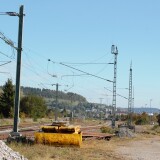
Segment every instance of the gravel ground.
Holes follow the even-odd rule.
[[[154,137],[150,138],[143,138],[143,140],[141,140],[131,141],[126,144],[120,146],[116,149],[116,153],[117,153],[123,156],[124,160],[160,160],[160,137]]]
[[[10,148],[2,141],[0,141],[0,160],[28,160],[25,158],[17,152],[15,152]]]

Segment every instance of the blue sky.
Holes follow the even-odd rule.
[[[7,0],[0,3],[0,12],[14,11],[19,13],[19,6],[24,4],[24,11],[26,15],[24,18],[23,43],[22,65],[21,78],[21,85],[26,86],[55,89],[55,86],[49,85],[57,83],[61,84],[59,89],[63,91],[66,90],[81,94],[86,97],[89,102],[100,102],[100,98],[103,98],[102,103],[108,104],[112,104],[112,93],[104,89],[104,87],[111,89],[113,84],[90,76],[65,76],[68,75],[78,75],[82,73],[60,65],[59,62],[87,62],[106,63],[113,62],[113,56],[110,52],[112,43],[117,46],[119,51],[117,69],[117,93],[122,95],[128,97],[128,90],[118,88],[125,88],[129,86],[129,68],[132,60],[133,74],[133,83],[134,89],[135,107],[140,107],[145,106],[150,107],[150,99],[152,99],[151,105],[160,108],[160,77],[159,72],[160,66],[159,62],[160,58],[160,50],[159,46],[160,40],[160,22],[159,18],[160,12],[160,2],[157,0],[152,1],[150,0],[133,1],[121,0],[122,1],[114,0],[78,0],[51,0],[45,1],[17,0],[11,1]],[[11,57],[9,58],[0,53],[1,61],[12,61],[11,63],[0,67],[0,72],[7,72],[10,74],[0,74],[1,80],[0,85],[3,85],[8,78],[12,78],[15,84],[16,57],[17,53],[1,40],[0,41],[1,48],[0,51]],[[0,30],[7,37],[17,44],[18,30],[18,18],[0,15],[0,19],[1,23]],[[78,65],[68,64],[68,65],[113,81],[113,65]],[[127,107],[128,104],[126,100],[117,96],[117,107]],[[52,77],[53,73],[57,78]],[[49,58],[53,61],[48,62]]]

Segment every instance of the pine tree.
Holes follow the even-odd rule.
[[[12,83],[12,81],[13,80],[9,79],[8,80],[2,88],[3,92],[0,96],[0,114],[1,114],[6,118],[13,116],[13,115],[12,111],[13,113],[14,103],[14,87]]]

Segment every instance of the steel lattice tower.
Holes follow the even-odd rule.
[[[132,97],[132,62],[130,66],[129,80],[129,91],[128,104],[128,125],[131,125],[132,121],[132,104],[133,100]]]
[[[113,94],[112,109],[112,117],[113,115],[112,122],[112,127],[115,127],[115,123],[116,113],[116,85],[117,71],[117,60],[118,50],[116,46],[114,45],[112,45],[111,49],[111,53],[115,55],[114,62],[114,72],[113,87]]]
[[[134,87],[133,85],[133,90],[132,103],[132,112],[134,115]]]

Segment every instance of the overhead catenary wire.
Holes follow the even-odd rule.
[[[107,81],[112,82],[112,81],[105,79],[101,77],[98,77],[98,76],[86,72],[85,74],[77,75],[77,76],[90,75]],[[88,63],[88,64],[112,64],[112,63]],[[32,70],[32,72],[35,72],[35,71],[33,71],[33,69],[34,67],[31,67],[29,66],[29,67],[27,67],[29,69],[30,68],[30,70]],[[1,52],[1,54],[5,55],[6,57],[11,58],[5,54]],[[48,73],[50,76],[52,76],[52,77],[57,77],[57,76],[54,76]],[[37,72],[35,73],[36,75],[41,76],[39,74],[37,74]],[[47,72],[48,72],[48,66],[47,66]],[[28,57],[27,54],[26,55]],[[99,74],[98,72],[97,74]],[[47,59],[47,58],[45,57]],[[84,64],[86,64],[84,63]],[[25,52],[26,53],[26,52]],[[43,56],[44,57],[44,56]],[[30,63],[31,64],[31,63]],[[33,65],[32,65],[33,66]],[[106,66],[105,67],[106,67]],[[31,68],[32,68],[32,69]],[[104,69],[104,68],[103,68]],[[82,71],[83,72],[83,71]],[[75,75],[76,76],[76,75]]]
[[[75,65],[79,64],[90,65],[96,65],[94,64],[99,65],[97,64],[101,65],[108,64],[113,64],[115,63],[97,63],[83,62],[72,62],[74,63],[70,62],[63,62],[61,63],[68,64],[74,64],[72,65],[77,64]]]
[[[109,64],[113,64],[115,63],[111,62],[113,59],[113,57],[112,57],[109,62],[110,63],[99,62],[99,63],[92,61],[94,62],[62,62],[60,63],[66,64],[70,64],[75,66],[76,65],[106,65],[96,73],[93,75],[98,75],[99,74],[107,68]],[[106,56],[105,54],[103,57]],[[95,61],[97,61],[96,59]]]
[[[11,61],[8,61],[8,62],[1,64],[0,65],[1,66],[11,63]]]
[[[0,50],[0,54],[1,54],[6,57],[10,59],[15,59],[13,58],[10,56],[9,56],[1,51]]]
[[[108,65],[105,65],[102,69],[98,71],[95,75],[97,75],[104,71],[106,69]]]
[[[80,72],[84,73],[93,77],[97,77],[96,78],[104,80],[109,82],[113,82],[113,81],[100,77],[90,73],[83,71],[79,69],[77,69],[73,67],[60,62],[59,64],[60,64],[67,67],[72,69],[75,70],[76,70]]]
[[[50,59],[47,57],[43,55],[40,55],[39,52],[36,51],[27,47],[23,46],[24,50],[22,51],[27,50],[30,52],[33,52],[37,54],[33,54],[36,55],[38,54],[38,58],[39,56],[39,55],[44,59],[48,59],[46,60],[51,61],[54,63],[60,63],[58,62],[54,62]],[[108,55],[109,54],[104,54],[104,55],[99,58],[98,58],[95,60],[89,61],[91,62],[86,62],[86,64],[95,64],[99,65],[97,64],[114,64],[112,63],[106,63],[100,62],[101,63],[96,62],[98,61]],[[76,65],[76,62],[72,63],[74,62],[60,62],[63,63],[67,63],[74,64],[75,63]],[[85,64],[84,62],[77,62],[80,64]],[[48,71],[48,65],[47,67],[47,73]],[[49,73],[49,75],[53,76],[52,75],[52,74]],[[101,72],[100,70],[98,73],[98,75],[100,71]],[[86,75],[88,75],[87,73]],[[104,68],[103,69],[104,71]]]
[[[117,93],[116,94],[116,95],[128,100],[128,98],[121,95]],[[105,89],[111,92],[113,92],[113,91],[105,87],[104,86]]]
[[[40,75],[38,71],[35,70],[33,66],[28,65],[24,63],[23,62],[22,67],[23,67],[30,71],[40,78],[46,80],[44,81],[49,80],[47,78]],[[10,59],[13,59],[10,57],[6,54],[0,51],[0,55],[1,54]],[[15,63],[15,58],[14,61]],[[32,79],[32,81],[33,81],[33,80]],[[38,82],[37,81],[37,83],[38,83]]]
[[[0,37],[4,42],[5,40],[5,44],[6,43],[12,47],[13,51],[15,50],[13,49],[19,49],[15,47],[13,42],[11,40],[4,36],[4,35],[1,31],[0,33]],[[33,71],[34,67],[33,66],[31,67],[32,66],[26,67],[25,64],[21,64],[24,66],[28,69],[29,69],[33,72],[38,76],[42,78],[42,77],[39,73],[34,70]],[[3,15],[7,14],[11,16],[19,16],[19,14],[14,12],[0,12],[0,14],[4,14]],[[15,54],[13,54],[10,56],[9,56],[6,54],[2,52],[0,52],[2,55],[7,57],[8,58],[13,59],[13,55]],[[8,62],[4,64],[0,65],[1,66],[11,62],[12,61]],[[0,73],[4,73],[6,72],[2,72]]]
[[[46,87],[44,83],[41,83],[37,85],[42,86],[42,88],[46,89],[50,90],[49,89],[47,86]]]
[[[102,57],[96,58],[95,60],[89,61],[92,62],[96,62],[102,59],[106,56],[110,54],[105,54],[101,56]]]
[[[53,74],[49,73],[49,64],[50,60],[54,65],[53,60],[52,62],[49,58],[48,60],[47,67],[47,73],[52,77],[56,77],[57,79],[57,74]]]
[[[8,72],[1,72],[0,70],[0,73],[5,74],[11,74]]]
[[[50,59],[49,58],[43,55],[37,51],[34,50],[27,47],[23,46],[23,50],[24,48],[23,53],[25,51],[27,54],[28,52],[35,53],[33,54],[39,58],[41,57],[44,61],[44,58],[46,60]]]
[[[27,64],[29,65],[25,64],[23,64],[21,65],[34,73],[34,74],[41,78],[46,79],[48,78],[44,77],[46,78],[42,77],[42,76],[40,72],[38,71],[41,71],[37,68],[32,67],[36,64],[35,63],[31,65]],[[103,79],[103,80],[107,81],[107,79],[100,77],[96,76],[93,74],[88,73],[86,72],[87,73],[81,74],[77,75],[79,74],[75,75],[76,76],[81,76],[88,75]],[[41,56],[42,57],[44,58],[42,59],[46,58],[44,59],[49,59],[47,57]],[[98,63],[96,63],[90,62],[93,64],[97,64],[98,66]],[[113,81],[108,80],[111,82]],[[103,64],[108,64],[106,63],[105,63]],[[82,73],[84,72],[83,70]],[[10,58],[9,56],[8,58]],[[24,50],[23,51],[24,53]]]
[[[33,73],[39,77],[43,79],[48,80],[46,77],[42,77],[38,72],[28,66],[24,64],[21,65],[23,66],[27,69],[31,71]]]
[[[74,77],[79,76],[85,76],[89,74],[81,74],[73,75],[75,74],[71,75],[63,75],[62,74],[61,79],[64,77],[73,77],[76,76]]]
[[[113,59],[113,57],[112,57],[109,62],[110,63],[106,63],[106,65],[99,71],[94,75],[97,75],[101,73],[101,72],[107,68],[109,64],[114,64],[113,62],[111,63],[111,62]]]
[[[25,55],[28,62],[28,64],[26,63],[25,65],[32,69],[33,71],[38,72],[36,71],[37,67],[36,69],[37,66],[39,68],[37,69],[44,73],[47,74],[47,71],[46,73],[45,68],[41,67],[38,63],[37,65],[35,60],[34,62],[34,66],[33,63],[31,61],[32,57],[31,59],[25,50],[24,52],[24,56]],[[35,63],[36,65],[36,66],[35,68]]]
[[[79,65],[96,65],[94,64],[99,65],[110,64],[114,64],[112,63],[100,62],[96,62],[102,59],[105,59],[103,58],[109,54],[105,54],[100,57],[95,59],[96,60],[92,60],[89,62],[61,62],[65,64]]]
[[[0,39],[1,39],[7,44],[14,48],[14,49],[18,50],[18,48],[14,46],[14,42],[6,37],[1,31],[0,33]]]
[[[33,73],[38,77],[45,80],[45,81],[49,79],[46,78],[46,75],[45,77],[40,75],[40,72],[43,72],[43,76],[45,72],[47,76],[47,72],[43,71],[46,69],[39,67],[39,66],[37,63],[37,65],[39,68],[37,72],[37,68],[35,68],[35,65],[33,65],[30,60],[32,59],[30,58],[29,57],[29,56],[26,51],[23,50],[24,54],[25,56],[26,54],[26,59],[28,60],[29,64],[28,63],[24,63],[23,62],[22,67],[26,68],[26,69],[31,71]],[[34,63],[35,64],[35,60]]]

